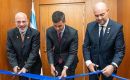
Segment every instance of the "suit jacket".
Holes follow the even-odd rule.
[[[125,50],[125,46],[123,32],[123,26],[120,24],[110,19],[106,29],[105,32],[104,37],[102,41],[103,41],[99,47],[99,27],[97,22],[95,21],[88,24],[87,27],[86,31],[85,38],[83,46],[83,53],[85,61],[87,60],[91,60],[93,63],[97,64],[102,68],[103,68],[112,63],[113,62],[114,62],[119,66],[124,56]]]
[[[12,67],[18,66],[22,68],[23,67],[27,69],[28,70],[30,70],[36,72],[40,69],[41,69],[41,60],[39,55],[40,41],[40,33],[36,30],[33,29],[29,27],[28,28],[25,35],[24,42],[22,42],[21,36],[19,31],[18,28],[15,28],[9,31],[8,30],[7,39],[7,51],[9,62],[10,63]],[[35,70],[36,69],[38,70]]]
[[[47,51],[48,59],[50,64],[54,64],[58,63],[59,58],[61,58],[63,60],[64,64],[64,66],[72,67],[76,65],[78,61],[77,53],[78,45],[78,37],[77,30],[74,29],[66,25],[65,24],[65,28],[62,38],[61,42],[59,45],[58,39],[57,32],[54,28],[53,26],[47,29],[46,40],[47,38],[46,42],[47,40]]]

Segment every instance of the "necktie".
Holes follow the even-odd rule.
[[[21,36],[22,42],[24,42],[24,33],[22,31]]]
[[[60,45],[62,37],[61,36],[61,32],[59,32],[58,35],[58,39],[59,45]],[[63,63],[63,59],[59,56],[58,63],[61,64]]]
[[[60,45],[61,42],[61,32],[59,32],[58,35],[58,41]]]
[[[100,46],[101,45],[103,38],[104,35],[103,26],[101,26],[100,34],[99,41]]]

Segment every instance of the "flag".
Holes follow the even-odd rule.
[[[35,28],[33,29],[37,29],[36,19],[34,7],[34,1],[32,0],[32,6],[30,19],[30,27]]]
[[[32,0],[32,6],[30,19],[30,27],[32,27],[32,28],[37,30],[36,18],[35,14],[34,5],[34,1]],[[43,71],[41,67],[41,75],[43,75]],[[41,58],[41,53],[39,49],[39,54]]]

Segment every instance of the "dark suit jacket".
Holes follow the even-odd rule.
[[[47,43],[47,51],[48,59],[50,64],[56,64],[59,58],[63,59],[64,64],[65,62],[64,66],[72,67],[76,65],[78,61],[77,53],[78,45],[78,37],[77,30],[74,29],[66,25],[65,24],[65,28],[62,38],[60,45],[61,44],[60,46],[58,40],[57,31],[53,28],[55,27],[51,27],[47,29],[47,33],[46,37],[47,41],[46,39]]]
[[[83,53],[85,61],[87,60],[91,60],[92,62],[97,64],[102,68],[103,68],[108,65],[112,63],[113,62],[114,62],[119,66],[124,56],[125,50],[124,38],[123,33],[123,26],[120,24],[110,19],[106,29],[105,32],[103,40],[99,49],[99,27],[97,22],[95,21],[88,24],[87,27],[86,31],[85,38],[83,46]]]
[[[24,41],[22,44],[21,36],[19,31],[18,28],[13,28],[15,29],[10,30],[7,35],[7,51],[9,62],[10,63],[12,67],[18,66],[22,68],[23,67],[27,68],[26,69],[31,71],[35,73],[36,71],[36,73],[39,72],[40,68],[41,70],[41,60],[39,55],[40,41],[40,35],[38,31],[31,28],[28,28],[26,32]]]

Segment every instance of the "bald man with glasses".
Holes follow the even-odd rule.
[[[111,80],[114,78],[110,76],[112,75],[110,74],[118,72],[117,71],[117,69],[121,63],[125,53],[125,47],[123,31],[123,25],[114,21],[113,20],[109,18],[109,10],[105,2],[99,2],[94,5],[93,10],[95,17],[96,20],[92,22],[90,22],[87,26],[84,42],[83,47],[83,54],[86,65],[87,66],[89,71],[92,72],[96,71],[98,68],[98,70],[102,70],[102,72],[101,76],[102,80]],[[99,80],[100,75],[93,75],[89,77],[89,80]]]
[[[39,55],[40,41],[40,34],[37,30],[33,29],[32,28],[28,26],[28,21],[27,16],[26,14],[22,12],[17,12],[19,13],[16,13],[15,17],[15,21],[16,27],[8,31],[7,36],[7,51],[9,62],[12,67],[14,72],[19,74],[22,73],[27,73],[40,74],[41,68],[41,60]],[[19,80],[29,80],[28,78],[24,77],[20,77]],[[30,79],[33,80],[35,79]]]

